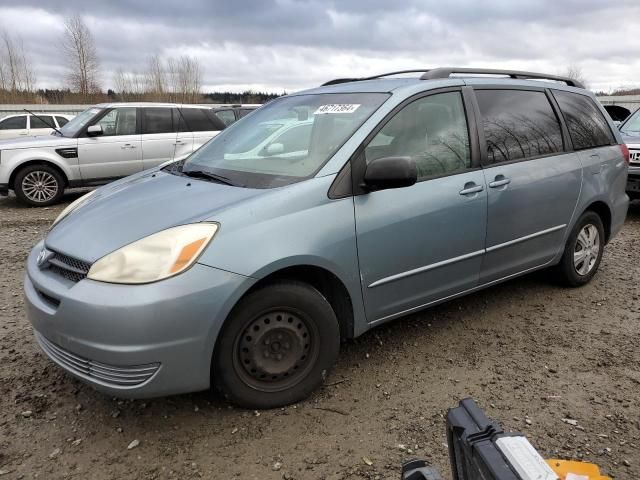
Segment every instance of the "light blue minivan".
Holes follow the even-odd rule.
[[[595,275],[606,243],[622,228],[626,213],[627,150],[607,114],[590,93],[571,79],[533,73],[497,70],[441,68],[331,81],[319,88],[278,98],[225,130],[186,160],[142,172],[94,191],[68,206],[28,257],[25,285],[28,313],[41,349],[59,366],[102,391],[121,397],[152,397],[217,387],[230,400],[245,407],[270,408],[301,400],[319,386],[338,355],[341,340],[353,338],[384,322],[538,269],[552,267],[568,286],[582,286]]]

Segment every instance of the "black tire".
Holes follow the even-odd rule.
[[[57,169],[45,164],[36,164],[27,166],[19,170],[16,175],[14,180],[13,189],[19,201],[27,205],[40,207],[47,206],[57,203],[61,198],[64,193],[64,179]],[[39,178],[42,179],[42,186],[34,186],[34,182]]]
[[[599,215],[592,211],[586,211],[579,219],[575,225],[567,241],[563,255],[558,267],[561,279],[564,284],[573,287],[579,287],[588,283],[593,277],[597,271],[603,255],[605,240],[605,236],[603,224]],[[597,248],[594,245],[588,253],[588,257],[594,260],[592,264],[590,260],[584,260],[590,263],[586,268],[584,263],[576,265],[573,254],[581,252],[582,242],[579,238],[580,234],[587,226],[593,227],[597,232],[598,243]]]
[[[264,409],[279,407],[299,401],[310,395],[323,381],[327,372],[334,364],[339,353],[340,333],[338,321],[332,307],[323,295],[308,284],[292,281],[282,281],[264,287],[250,293],[239,302],[228,318],[220,334],[213,357],[212,382],[228,400],[242,407]]]

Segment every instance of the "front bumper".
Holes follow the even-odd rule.
[[[36,259],[43,246],[41,241],[31,252],[27,261],[27,273],[24,286],[28,316],[34,328],[36,339],[49,358],[73,375],[107,394],[119,397],[146,398],[209,389],[211,358],[216,339],[224,320],[237,300],[253,283],[254,279],[198,264],[180,275],[155,283],[135,286],[103,283],[85,279],[75,283],[47,270],[39,270]]]

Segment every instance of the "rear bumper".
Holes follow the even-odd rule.
[[[86,279],[73,283],[48,270],[39,270],[36,259],[43,246],[41,241],[29,255],[24,286],[28,317],[33,326],[37,342],[49,358],[75,377],[112,396],[136,398],[154,397],[201,390],[209,388],[211,358],[216,339],[225,318],[237,299],[254,281],[250,278],[198,264],[182,274],[153,284],[129,286],[103,283]]]

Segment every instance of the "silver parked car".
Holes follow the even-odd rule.
[[[568,286],[587,284],[598,270],[605,244],[621,230],[627,211],[627,155],[619,133],[593,95],[569,79],[522,72],[444,68],[422,71],[414,79],[387,75],[367,79],[335,80],[319,88],[276,99],[232,126],[182,162],[143,172],[99,189],[69,205],[29,255],[24,289],[36,340],[50,358],[73,375],[113,396],[147,397],[202,390],[214,385],[235,403],[252,408],[275,407],[300,400],[319,386],[337,357],[341,340],[352,338],[393,319],[539,269],[552,267]],[[312,128],[308,136],[273,135],[273,124],[290,130],[295,123]],[[482,72],[483,78],[458,76]],[[268,136],[280,146],[264,144]]]
[[[622,134],[623,140],[626,144],[629,150],[630,161],[628,175],[627,192],[631,199],[640,199],[640,109],[638,109],[623,122],[619,128]]]
[[[48,135],[53,132],[55,128],[60,128],[67,124],[73,117],[73,115],[57,114],[43,114],[19,114],[6,116],[0,120],[0,140],[30,136]]]
[[[226,126],[210,107],[187,105],[143,103],[114,103],[97,105],[84,111],[59,129],[56,135],[0,141],[0,194],[6,195],[11,188],[20,201],[31,206],[46,206],[57,202],[63,194],[65,188],[100,185],[159,165],[168,161],[183,159],[209,140]]]

